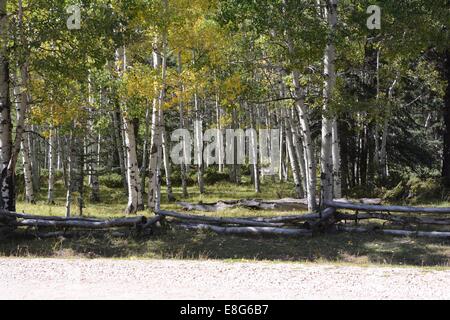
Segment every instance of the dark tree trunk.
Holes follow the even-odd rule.
[[[443,114],[444,118],[444,134],[443,141],[444,139],[443,154],[443,161],[442,176],[446,187],[450,188],[450,49],[447,49],[444,56],[444,76],[447,81],[447,85],[444,100],[444,110]]]
[[[347,193],[349,185],[350,185],[349,180],[350,175],[349,170],[349,151],[348,149],[349,125],[346,118],[344,118],[344,121],[339,121],[338,126],[339,126],[340,138],[341,165],[341,184],[342,192],[344,195]]]

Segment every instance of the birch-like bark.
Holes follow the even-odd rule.
[[[170,145],[168,139],[166,130],[163,130],[162,137],[162,148],[164,164],[166,183],[168,202],[172,202],[176,200],[175,196],[173,194],[171,179],[171,169],[172,171],[169,155],[170,151]]]
[[[306,182],[307,180],[307,190],[306,188],[308,207],[308,211],[315,211],[317,207],[316,194],[316,186],[317,182],[316,173],[316,163],[314,149],[314,145],[311,132],[311,125],[309,109],[305,104],[305,92],[300,81],[300,73],[297,68],[293,68],[292,73],[292,78],[294,90],[295,106],[299,115],[301,131],[301,139],[303,144],[305,165],[307,169]],[[296,55],[293,41],[289,29],[286,28],[285,33],[289,53],[292,58]],[[286,11],[286,0],[283,0]]]
[[[179,87],[181,97],[179,104],[180,129],[185,129],[185,121],[184,102],[183,98],[184,92],[184,85],[180,80]],[[185,198],[189,197],[187,186],[187,169],[188,165],[185,160],[180,166],[181,172],[181,180],[183,196]],[[178,74],[181,78],[182,70],[182,61],[181,50],[178,53]],[[183,151],[184,157],[186,160],[186,156],[184,153],[186,152],[187,148],[185,141],[183,141],[184,146]]]
[[[322,120],[321,158],[321,204],[325,201],[329,201],[333,199],[333,152],[332,154],[333,137],[332,133],[333,123],[330,107],[330,104],[336,80],[335,63],[336,58],[334,40],[337,21],[337,0],[327,0],[325,11],[329,29],[328,30],[329,33],[324,58],[324,77],[325,77],[323,94],[324,100]]]
[[[304,91],[300,84],[300,73],[295,69],[292,73],[293,77],[293,82],[295,90],[295,96],[296,100],[295,104],[299,115],[301,130],[301,135],[304,152],[304,159],[307,173],[306,177],[307,185],[307,190],[308,211],[315,211],[317,207],[316,196],[316,164],[314,152],[314,146],[310,126],[310,117],[308,108],[304,102]]]
[[[128,203],[126,208],[125,213],[129,214],[133,214],[140,210],[143,210],[142,194],[141,194],[139,178],[139,171],[137,159],[136,148],[136,141],[134,125],[133,121],[124,117],[126,150],[127,156],[127,172],[128,194]]]
[[[293,137],[292,133],[291,124],[287,119],[286,110],[282,109],[282,118],[284,118],[285,130],[285,135],[288,154],[295,186],[296,195],[299,199],[304,197],[301,180],[299,164],[293,143]]]
[[[253,158],[254,163],[253,161],[252,169],[254,189],[256,193],[260,193],[261,192],[260,183],[260,175],[259,173],[260,171],[258,159],[258,149],[257,138],[255,135],[254,137],[250,137],[251,140],[252,138],[251,148],[250,152],[252,152]],[[250,110],[250,114],[251,128],[256,130],[257,128],[257,122],[255,118],[255,115],[254,110],[251,106]]]
[[[1,177],[0,184],[1,190],[0,205],[2,209],[15,211],[15,206],[12,189],[14,181],[8,178],[7,171],[8,166],[11,156],[12,134],[10,92],[9,65],[7,49],[8,37],[8,25],[6,9],[6,0],[0,0],[0,155]]]
[[[301,139],[301,135],[298,123],[299,123],[296,109],[292,107],[291,114],[291,125],[293,137],[293,144],[295,149],[300,170],[302,179],[302,186],[304,193],[306,193],[307,187],[307,172],[305,164],[305,158],[302,140]]]
[[[89,109],[90,117],[88,123],[89,136],[88,140],[87,153],[87,157],[88,177],[90,189],[90,201],[95,203],[100,201],[100,186],[97,171],[97,164],[99,153],[99,146],[100,144],[96,133],[94,129],[94,125],[93,116],[94,110],[92,107],[95,101],[92,95],[91,81],[89,77]],[[100,102],[103,104],[103,101]]]
[[[29,152],[30,152],[29,146],[29,142],[28,138],[26,134],[24,134],[22,138],[22,159],[24,176],[25,184],[25,201],[28,203],[35,204],[34,192],[33,188],[32,179],[32,174],[30,158]]]
[[[200,194],[203,194],[205,191],[203,175],[204,175],[203,151],[203,136],[202,132],[203,128],[202,127],[195,126],[194,131],[195,146],[194,150],[195,156],[195,162],[197,165],[197,180]],[[203,125],[202,120],[200,112],[199,99],[198,95],[196,92],[194,95],[194,107],[196,123]]]
[[[216,93],[215,98],[216,119],[216,123],[219,135],[216,137],[217,141],[222,141],[221,137],[220,136],[222,131],[221,122],[221,117],[220,100],[219,93]],[[222,148],[219,148],[216,150],[218,154],[218,169],[219,173],[223,173],[224,165],[224,156]]]
[[[140,188],[139,170],[137,158],[136,145],[135,128],[133,120],[128,115],[125,104],[122,111],[122,118],[124,126],[124,131],[126,159],[126,165],[128,193],[128,203],[124,213],[130,214],[134,214],[140,210],[143,210],[142,194]],[[126,48],[123,46],[117,50],[117,60],[118,72],[121,77],[127,70]]]
[[[120,107],[116,105],[116,110],[113,111],[112,115],[114,136],[116,144],[116,150],[119,161],[120,171],[123,178],[122,180],[125,193],[128,194],[128,185],[126,176],[126,172],[124,156],[124,149],[122,137],[122,127],[120,119]]]
[[[30,154],[32,169],[32,175],[33,187],[36,193],[40,188],[41,184],[40,183],[40,179],[41,165],[38,157],[39,153],[39,146],[37,136],[34,134],[30,134],[29,136]],[[34,132],[38,132],[38,126],[32,124],[31,129]]]
[[[54,204],[54,189],[56,172],[57,160],[57,140],[56,129],[51,128],[50,131],[50,135],[49,139],[50,143],[49,152],[49,170],[48,168],[49,173],[48,184],[47,203],[50,204]],[[25,154],[25,149],[24,152]]]
[[[158,94],[158,98],[153,100],[152,123],[152,127],[151,132],[152,134],[151,141],[149,167],[149,181],[148,204],[149,209],[159,213],[161,202],[161,177],[162,151],[162,144],[164,128],[163,113],[163,106],[165,101],[166,85],[167,61],[167,36],[166,32],[163,32],[162,45],[162,49],[160,52],[158,45],[158,39],[155,39],[153,49],[153,62],[155,70],[161,70],[162,84]],[[163,3],[166,11],[168,5],[166,0],[164,0]]]
[[[74,187],[73,175],[74,159],[75,152],[74,147],[74,136],[73,131],[73,127],[70,132],[70,134],[68,138],[68,152],[66,168],[67,175],[66,180],[67,180],[66,201],[65,207],[66,209],[66,218],[69,218],[71,216],[71,212],[72,194]]]
[[[332,119],[332,148],[333,170],[333,192],[334,198],[342,198],[342,178],[341,163],[340,144],[338,128],[338,124],[336,119]]]

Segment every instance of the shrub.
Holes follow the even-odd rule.
[[[406,186],[404,182],[402,181],[400,181],[393,189],[389,190],[386,191],[383,198],[387,200],[398,201],[402,200],[402,199],[406,198],[407,194]]]
[[[103,175],[99,177],[99,181],[100,185],[103,185],[109,188],[122,188],[123,186],[123,180],[121,175],[116,173],[108,173],[110,174]]]
[[[448,193],[445,191],[440,179],[436,178],[428,178],[422,179],[414,175],[411,175],[398,183],[397,186],[390,190],[386,191],[384,195],[384,199],[388,200],[397,201],[406,200],[413,203],[416,202],[424,202],[434,200],[444,200],[448,197]]]
[[[443,195],[443,188],[439,181],[436,179],[429,178],[425,180],[422,180],[416,177],[412,177],[407,183],[407,186],[409,191],[408,198],[414,201],[421,201],[434,200],[438,199],[441,200]]]

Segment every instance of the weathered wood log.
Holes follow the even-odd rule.
[[[42,220],[63,221],[81,221],[100,222],[104,220],[99,219],[83,217],[73,217],[69,218],[57,216],[44,216],[27,214],[14,212],[4,211],[0,211],[0,220],[2,216],[13,220],[17,219],[32,220]]]
[[[273,235],[296,236],[312,236],[312,232],[310,230],[302,229],[294,229],[267,227],[223,227],[206,224],[189,224],[183,223],[175,225],[182,228],[190,230],[207,230],[212,231],[219,234],[225,234],[248,235]]]
[[[227,200],[220,201],[213,203],[203,203],[193,204],[185,202],[178,202],[177,204],[187,211],[194,211],[215,212],[238,207],[257,210],[278,210],[282,211],[301,210],[308,210],[307,199],[284,198],[284,199],[267,200],[257,199]],[[381,204],[381,199],[362,198],[363,199],[356,200],[363,204]],[[334,201],[342,203],[351,203],[348,199],[338,199]]]
[[[137,217],[127,218],[111,219],[113,220],[96,221],[66,220],[52,220],[32,219],[28,219],[20,221],[16,221],[14,224],[20,227],[26,226],[31,227],[41,227],[64,228],[71,228],[94,229],[105,229],[119,227],[135,227],[145,225],[147,219],[142,216]]]
[[[395,215],[387,214],[372,212],[367,212],[369,213],[349,214],[338,213],[335,217],[339,220],[362,220],[375,219],[389,221],[398,223],[403,224],[415,224],[419,225],[423,224],[436,225],[450,225],[450,218],[446,219],[442,218],[414,217],[411,217]]]
[[[379,205],[382,203],[382,199],[380,198],[361,198],[356,200],[352,200],[341,198],[340,199],[336,199],[334,200],[335,202],[344,203],[355,203],[373,205]]]
[[[205,203],[193,204],[185,202],[181,202],[177,203],[185,210],[190,211],[199,211],[212,212],[221,211],[232,208],[240,207],[249,209],[260,210],[305,210],[308,208],[306,199],[298,199],[284,198],[286,199],[268,200],[253,199],[233,200],[227,200],[221,201],[214,203]]]
[[[292,223],[316,220],[320,219],[320,214],[316,213],[308,213],[310,214],[296,215],[281,216],[273,217],[251,217],[239,218],[242,219],[265,222],[272,223]]]
[[[206,216],[194,215],[181,214],[176,212],[160,210],[157,214],[163,216],[175,218],[181,220],[198,221],[202,221],[215,223],[220,224],[233,224],[249,226],[272,227],[277,227],[284,225],[280,223],[273,223],[263,222],[237,218],[226,218]]]
[[[332,207],[338,209],[343,209],[363,211],[376,212],[396,212],[417,213],[421,213],[450,214],[450,207],[442,208],[415,207],[401,206],[390,206],[370,205],[349,203],[345,203],[334,201],[325,201],[324,204],[329,207]]]
[[[177,204],[183,208],[183,210],[190,211],[195,211],[212,212],[221,211],[227,209],[232,208],[237,206],[237,204],[228,204],[223,202],[211,203],[205,203],[193,204],[185,202],[178,202]]]
[[[414,231],[404,230],[384,229],[372,228],[354,227],[341,225],[337,225],[337,230],[346,232],[361,233],[367,233],[372,232],[389,235],[398,236],[421,237],[435,238],[439,238],[450,239],[450,232],[430,231]]]

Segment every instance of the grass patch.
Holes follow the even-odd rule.
[[[371,234],[335,234],[311,238],[288,238],[225,236],[207,232],[198,232],[163,229],[149,238],[114,238],[109,234],[72,239],[53,239],[41,240],[13,239],[0,243],[0,255],[10,257],[63,257],[173,259],[217,259],[234,261],[250,260],[335,263],[349,263],[357,265],[378,264],[414,266],[431,266],[448,267],[450,263],[450,240],[403,238]],[[249,182],[238,186],[227,183],[218,183],[207,187],[207,193],[201,196],[195,187],[189,187],[189,199],[181,199],[181,189],[174,188],[176,199],[191,202],[214,202],[218,200],[226,200],[246,198],[274,199],[293,196],[292,184],[266,182],[262,184],[262,194],[255,194]],[[101,192],[102,203],[90,203],[86,198],[85,216],[107,218],[122,216],[126,203],[126,199],[121,189],[102,187]],[[64,191],[58,183],[55,205],[45,204],[45,190],[42,190],[37,205],[32,205],[21,202],[17,204],[18,211],[44,215],[64,215]],[[296,211],[284,212],[257,211],[238,208],[211,214],[233,217],[298,214]],[[165,195],[162,208],[172,210],[180,210],[176,204],[167,203]],[[439,202],[438,206],[444,206],[449,204]]]

